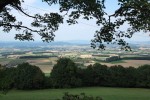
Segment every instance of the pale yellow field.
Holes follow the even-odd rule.
[[[39,67],[44,73],[50,73],[52,69],[54,64],[56,64],[56,60],[58,59],[55,58],[51,58],[47,59],[40,59],[28,60],[26,61],[33,65],[35,65]],[[51,64],[50,65],[50,63],[51,63]]]
[[[46,73],[50,73],[53,67],[54,66],[42,65],[37,65],[42,71],[42,72]]]
[[[43,63],[50,62],[49,59],[38,59],[36,60],[27,60],[28,63],[34,64]]]
[[[131,66],[136,68],[142,65],[149,64],[150,66],[150,60],[124,60],[124,63],[118,63],[114,64],[108,63],[100,63],[108,66],[119,65],[121,65],[125,67],[127,67]]]

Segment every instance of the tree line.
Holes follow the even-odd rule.
[[[7,68],[4,66],[0,66],[0,90],[2,90],[5,92],[10,89],[15,88],[15,89],[28,90],[36,89],[51,88],[67,88],[86,87],[98,86],[115,87],[127,87],[150,88],[150,65],[144,65],[137,68],[131,67],[126,67],[126,68],[120,65],[117,65],[109,67],[106,65],[102,65],[98,63],[93,64],[95,65],[90,65],[85,68],[79,68],[71,59],[67,58],[60,58],[54,66],[51,72],[49,77],[46,77],[44,74],[37,66],[31,65],[28,63],[19,64],[17,67]]]
[[[79,87],[83,87],[98,86],[117,87],[133,87],[146,88],[150,88],[150,65],[146,65],[140,66],[137,68],[131,67],[124,67],[120,65],[117,65],[109,67],[106,65],[102,65],[98,63],[93,64],[95,65],[90,65],[86,67],[88,68],[81,68],[77,67],[75,63],[71,60],[67,58],[60,58],[57,63],[54,67],[51,72],[50,78],[52,83],[52,87],[57,88],[62,88]]]

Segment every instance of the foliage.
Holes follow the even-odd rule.
[[[95,65],[90,65],[86,67],[88,68],[79,68],[75,67],[73,62],[70,59],[66,58],[60,58],[57,63],[54,67],[51,73],[51,76],[50,76],[52,83],[53,86],[57,88],[76,87],[81,86],[85,87],[94,86],[101,86],[120,87],[143,87],[148,88],[150,87],[149,82],[150,78],[149,76],[150,66],[148,65],[144,65],[138,68],[131,67],[131,66],[126,68],[120,65],[110,66],[112,67],[107,67],[106,65],[102,65],[98,63],[93,64]],[[74,79],[73,81],[71,80]]]
[[[121,49],[125,49],[126,50],[130,49],[130,48],[124,39],[124,37],[127,38],[131,38],[134,33],[143,31],[146,32],[150,30],[149,25],[149,21],[150,21],[148,17],[145,16],[149,16],[150,8],[150,4],[149,0],[118,0],[118,3],[119,7],[115,12],[114,10],[114,14],[110,15],[108,15],[108,20],[105,20],[104,24],[103,22],[102,25],[102,29],[101,27],[99,31],[96,31],[95,38],[92,42],[94,49],[98,43],[100,48],[104,48],[105,47],[104,44],[101,44],[104,42],[111,43],[109,42],[116,43],[119,45],[121,45]],[[120,27],[128,23],[129,25],[125,31],[121,30],[120,31]],[[115,19],[115,21],[111,21],[111,19]]]
[[[110,76],[108,69],[109,68],[105,65],[102,65],[98,63],[96,63],[93,65],[93,69],[94,73],[93,71],[94,79],[94,86],[106,86],[110,83],[108,83],[108,79]]]
[[[127,69],[122,66],[118,65],[119,66],[114,66],[110,67],[109,72],[110,70],[110,78],[109,83],[110,81],[110,86],[121,87],[126,87],[127,82],[126,79],[127,77],[125,76],[129,74],[128,73],[126,70]]]
[[[84,86],[93,86],[94,84],[93,85],[94,79],[92,67],[91,65],[89,66],[85,69],[81,69],[79,73],[79,75],[82,80],[83,87]]]
[[[127,68],[120,65],[117,65],[109,67],[96,63],[92,65],[87,66],[87,68],[78,68],[73,61],[68,58],[60,58],[54,66],[52,70],[51,74],[49,77],[45,77],[41,70],[37,67],[29,64],[27,63],[20,64],[15,68],[9,68],[1,67],[0,72],[0,90],[2,90],[5,94],[10,88],[25,89],[31,90],[32,89],[51,88],[73,88],[81,86],[79,87],[99,86],[120,87],[139,87],[150,88],[150,65],[145,65],[138,67],[140,68],[127,67]]]
[[[150,60],[150,57],[148,56],[139,56],[137,57],[128,57],[120,58],[123,60]]]
[[[7,93],[8,90],[13,88],[20,89],[24,89],[22,90],[26,89],[30,90],[31,89],[35,89],[50,88],[52,87],[51,83],[51,79],[49,77],[45,77],[41,70],[37,67],[29,64],[27,63],[21,63],[23,64],[19,64],[16,68],[12,67],[8,68],[4,68],[0,70],[0,90],[2,90],[4,94]]]
[[[108,83],[107,80],[109,77],[108,69],[106,65],[102,65],[98,63],[95,63],[92,67],[92,65],[87,66],[87,68],[86,69],[82,69],[82,72],[80,73],[81,75],[80,74],[83,84],[82,82],[83,86],[107,86]]]
[[[21,59],[28,59],[41,58],[46,58],[55,57],[57,56],[52,56],[44,55],[40,56],[42,55],[38,56],[39,55],[35,56],[37,55],[33,56],[22,56],[18,58]]]
[[[125,68],[122,66],[121,65],[108,67],[105,65],[95,64],[92,66],[94,73],[93,71],[94,78],[93,76],[94,84],[93,82],[94,86],[104,86],[119,87],[135,87],[136,85],[136,69],[132,67],[126,68]]]
[[[8,32],[13,28],[19,31],[23,30],[23,34],[16,34],[16,39],[23,40],[33,40],[33,33],[38,33],[41,37],[43,41],[50,42],[54,40],[54,32],[58,30],[60,23],[61,25],[64,21],[64,17],[67,16],[69,17],[66,21],[69,25],[76,24],[78,23],[77,19],[82,18],[88,20],[92,19],[96,19],[96,24],[101,28],[95,32],[94,38],[91,43],[91,47],[101,49],[105,49],[104,41],[105,42],[109,44],[109,43],[121,45],[121,49],[130,50],[130,46],[129,45],[124,39],[125,38],[131,38],[134,33],[143,31],[145,32],[150,31],[149,25],[150,21],[150,18],[146,16],[150,16],[150,4],[149,0],[118,0],[118,4],[119,8],[111,15],[110,15],[104,10],[108,8],[105,5],[105,0],[43,0],[41,1],[48,3],[50,7],[51,5],[55,4],[59,5],[59,9],[61,13],[65,13],[65,15],[61,15],[57,13],[46,13],[43,15],[38,14],[32,15],[30,15],[23,10],[22,6],[23,0],[1,0],[0,3],[0,26],[3,30],[4,32]],[[10,14],[10,13],[12,9],[16,10],[20,12],[26,16],[32,18],[34,22],[31,22],[31,28],[23,25],[22,21],[17,21],[16,17],[15,16]],[[126,24],[130,24],[129,25],[124,31],[119,28]],[[11,10],[10,7],[12,8]]]
[[[23,0],[1,0],[0,3],[0,19],[1,17],[0,23],[0,27],[2,27],[4,32],[8,32],[12,29],[16,29],[14,30],[19,31],[23,30],[23,34],[16,34],[16,35],[15,39],[24,40],[34,40],[33,38],[33,34],[31,33],[37,33],[41,36],[42,40],[48,42],[53,41],[55,35],[54,34],[55,31],[58,30],[59,24],[63,23],[63,18],[57,13],[45,13],[44,15],[36,14],[32,16],[33,15],[30,15],[24,11],[21,4],[22,4]],[[24,25],[23,25],[22,21],[17,21],[16,16],[10,14],[11,10],[12,11],[11,7],[12,8],[20,12],[26,16],[33,19],[33,22],[31,22],[31,27],[33,28],[28,27]]]
[[[137,86],[141,87],[150,88],[150,65],[142,65],[144,66],[140,66],[137,70]]]
[[[52,81],[50,77],[45,76],[44,81],[44,83],[42,87],[43,88],[47,89],[48,88],[52,88]]]
[[[135,87],[139,85],[135,85],[138,83],[136,83],[138,78],[137,75],[137,69],[133,67],[128,67],[127,69],[126,67],[126,72],[124,80],[125,82],[125,86],[123,87]]]
[[[8,91],[9,90],[13,88],[14,86],[16,75],[15,77],[16,73],[16,68],[7,68],[0,70],[0,90],[2,90],[3,94],[6,94]]]
[[[80,95],[75,95],[67,93],[64,93],[64,97],[63,95],[62,100],[102,100],[102,98],[100,97],[86,96],[85,93],[81,93]]]
[[[76,87],[81,85],[81,80],[78,76],[77,73],[77,69],[78,69],[74,62],[71,60],[67,58],[60,58],[57,62],[57,64],[55,64],[51,72],[51,75],[50,76],[52,80],[52,85],[57,88],[63,88]]]
[[[119,73],[119,67],[116,67],[116,69],[116,71],[113,71],[113,68],[115,68],[115,67],[111,67],[109,69],[106,65],[102,65],[97,63],[96,64],[88,66],[86,69],[82,69],[83,71],[81,73],[81,78],[84,86],[120,86],[114,82],[119,81],[121,81],[122,77],[123,79],[122,75],[117,74],[115,73]],[[123,72],[120,72],[120,74],[123,74]],[[123,67],[122,68],[125,70]]]
[[[41,70],[37,67],[29,64],[30,63],[22,63],[24,64],[19,64],[17,67],[16,78],[15,83],[15,87],[18,89],[38,89],[42,88],[42,87],[44,83],[44,75]]]

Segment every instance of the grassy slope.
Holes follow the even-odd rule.
[[[88,95],[96,96],[100,96],[104,99],[102,100],[150,100],[150,91],[149,89],[145,89],[129,88],[109,88],[93,87],[91,88],[85,88],[69,89],[50,89],[44,90],[28,91],[17,91],[15,90],[11,91],[6,95],[0,95],[0,100],[55,100],[56,98],[60,98],[63,94],[65,92],[73,93],[74,94],[78,94],[83,92],[87,94]]]

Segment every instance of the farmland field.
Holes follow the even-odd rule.
[[[15,59],[10,58],[12,59],[8,58],[0,58],[0,64],[5,65],[7,64],[11,66],[15,66],[24,62],[29,62],[30,64],[38,66],[44,73],[50,73],[51,70],[54,64],[56,64],[56,62],[57,58],[39,58],[25,59],[17,59],[13,58]]]
[[[0,63],[1,65],[5,65],[7,67],[15,67],[19,64],[26,62],[30,63],[30,64],[38,66],[44,73],[50,73],[53,67],[57,62],[57,60],[61,57],[67,57],[74,61],[77,65],[78,66],[82,68],[86,68],[89,65],[93,65],[94,63],[98,63],[109,66],[117,65],[121,65],[125,67],[130,67],[128,66],[136,67],[136,68],[142,65],[146,64],[150,64],[150,49],[139,49],[140,47],[135,49],[134,48],[132,52],[128,51],[128,52],[118,50],[117,48],[109,48],[105,51],[100,51],[90,48],[90,46],[88,45],[68,45],[64,46],[56,45],[54,46],[38,44],[38,46],[33,48],[31,44],[31,47],[26,46],[23,48],[17,46],[17,45],[11,48],[11,49],[6,46],[4,49],[4,47],[0,47],[3,49],[0,49]],[[114,56],[119,56],[119,59],[110,61],[111,62],[107,62],[106,59],[112,57],[116,57]],[[150,47],[149,44],[148,47]]]
[[[68,89],[53,89],[39,90],[27,91],[23,91],[13,90],[9,91],[7,95],[4,95],[0,94],[0,100],[55,100],[62,97],[63,93],[68,92],[72,94],[79,94],[84,92],[87,95],[95,96],[99,96],[103,98],[103,100],[150,100],[150,89],[146,89],[132,88],[115,88],[99,87],[92,87],[90,88],[84,88]]]
[[[100,63],[108,66],[119,65],[121,65],[125,67],[127,67],[131,66],[136,68],[142,65],[149,64],[150,66],[150,61],[148,60],[124,60],[120,61],[114,61],[114,64],[113,62],[109,63]]]
[[[54,58],[40,58],[24,59],[16,59],[4,58],[0,58],[0,64],[5,65],[5,64],[14,65],[20,64],[24,62],[29,62],[30,64],[38,66],[44,73],[50,73],[54,65],[58,59],[59,58],[52,57]],[[95,61],[98,63],[109,66],[118,65],[123,65],[121,66],[127,67],[131,66],[136,68],[140,66],[145,64],[149,64],[150,66],[150,60],[119,60],[117,61],[107,62]],[[85,67],[86,66],[87,66],[91,64],[93,64],[95,63],[91,61],[93,60],[82,59],[82,60],[79,59],[80,62],[78,63],[83,63]],[[77,63],[78,59],[78,58],[75,59]]]

